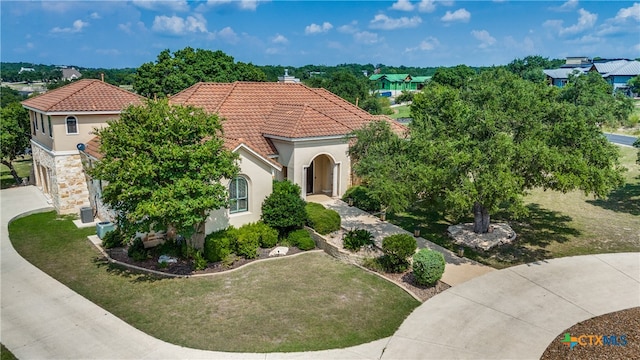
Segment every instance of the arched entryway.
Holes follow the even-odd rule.
[[[332,157],[326,154],[320,154],[314,158],[310,164],[305,169],[305,185],[304,190],[307,195],[316,194],[322,194],[334,197],[338,195],[338,173],[339,169],[338,164],[334,161]]]

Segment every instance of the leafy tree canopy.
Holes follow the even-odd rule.
[[[437,69],[431,79],[431,81],[444,85],[447,85],[456,88],[460,88],[464,87],[469,80],[475,75],[476,75],[476,71],[472,68],[468,66],[464,65],[456,65],[458,66],[446,68],[444,67]]]
[[[30,145],[30,127],[28,111],[18,102],[13,101],[3,106],[0,110],[1,119],[0,122],[0,151],[1,163],[7,166],[17,184],[22,182],[13,165],[13,161],[18,156],[23,154],[25,149]]]
[[[522,205],[522,198],[528,190],[537,187],[565,192],[577,189],[601,197],[622,184],[622,168],[618,165],[618,149],[608,142],[599,128],[597,117],[590,114],[606,114],[614,108],[610,105],[616,100],[610,94],[608,103],[590,102],[578,104],[568,99],[587,97],[594,90],[580,87],[577,92],[570,87],[562,90],[539,83],[527,81],[503,69],[496,68],[471,77],[464,88],[432,82],[414,97],[409,140],[402,140],[381,123],[357,133],[357,138],[350,151],[354,159],[354,170],[382,202],[395,210],[404,209],[415,200],[430,199],[444,204],[447,212],[459,218],[474,212],[475,232],[487,232],[491,212],[506,208],[516,217],[527,212]]]
[[[104,180],[108,183],[103,192],[103,199],[118,215],[118,224],[127,235],[138,231],[145,232],[156,225],[156,229],[171,225],[181,234],[191,238],[195,246],[202,247],[204,238],[204,225],[209,211],[227,206],[227,188],[220,180],[234,178],[238,172],[237,155],[224,147],[221,122],[216,115],[207,113],[199,108],[170,105],[167,100],[149,101],[144,106],[131,106],[124,111],[118,120],[110,121],[109,126],[95,131],[101,139],[101,151],[105,157],[88,173],[95,178]]]
[[[522,59],[518,58],[515,59],[506,66],[507,70],[517,75],[526,80],[537,82],[541,82],[545,81],[546,77],[543,72],[544,69],[554,69],[559,67],[565,63],[565,60],[561,59],[557,59],[549,60],[548,58],[536,55],[537,56],[528,56]]]
[[[176,51],[172,54],[168,49],[161,52],[158,56],[156,62],[144,63],[138,68],[134,83],[134,90],[141,95],[148,97],[164,97],[175,94],[199,82],[223,82],[246,81],[266,81],[266,75],[258,68],[250,63],[234,62],[234,58],[219,50],[214,51],[187,47],[181,50]]]

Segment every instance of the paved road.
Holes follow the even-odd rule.
[[[626,135],[613,134],[609,133],[604,133],[608,140],[613,143],[621,145],[632,146],[633,146],[633,144],[637,139],[637,137],[630,136]]]
[[[556,259],[494,271],[452,287],[421,305],[404,322],[392,337],[349,348],[305,353],[222,353],[185,348],[158,340],[134,328],[105,310],[87,300],[33,266],[16,253],[8,238],[8,224],[11,219],[22,214],[50,208],[41,193],[32,186],[0,191],[0,226],[1,326],[0,341],[20,359],[341,359],[472,359],[539,358],[549,343],[565,329],[576,323],[595,316],[623,309],[640,306],[640,253],[591,255]]]

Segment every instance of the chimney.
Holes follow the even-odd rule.
[[[101,81],[104,82],[104,73],[101,73]]]

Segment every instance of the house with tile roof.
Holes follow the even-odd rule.
[[[265,83],[251,82],[229,83],[198,83],[169,98],[171,104],[191,105],[219,115],[222,121],[226,147],[239,155],[240,174],[235,178],[227,180],[231,207],[210,212],[206,227],[208,233],[233,225],[238,226],[260,220],[262,202],[272,191],[272,181],[288,179],[301,186],[303,197],[313,194],[323,194],[333,197],[341,197],[351,184],[351,163],[347,154],[349,134],[370,122],[382,119],[389,122],[395,131],[403,132],[407,129],[390,118],[372,115],[324,89],[312,88],[296,82]],[[50,196],[60,213],[78,213],[82,206],[92,206],[103,220],[113,220],[113,215],[100,203],[101,181],[86,178],[82,170],[82,160],[88,165],[101,159],[100,140],[93,135],[93,129],[105,126],[107,120],[119,116],[120,112],[130,104],[140,104],[144,98],[96,80],[81,80],[23,102],[34,122],[33,143],[37,185]],[[50,118],[52,130],[41,131],[40,119],[47,125]]]
[[[65,86],[23,101],[22,106],[29,110],[31,125],[31,142],[34,180],[36,184],[51,201],[56,210],[62,214],[77,214],[82,207],[91,206],[88,187],[81,160],[79,148],[92,139],[94,129],[106,126],[107,120],[117,118],[123,109],[132,104],[141,104],[144,98],[115,86],[96,80],[88,79],[77,81]]]
[[[322,194],[332,197],[341,197],[351,184],[351,163],[348,154],[348,135],[372,121],[381,119],[355,106],[325,89],[308,87],[300,83],[283,83],[236,82],[232,83],[199,83],[171,97],[170,103],[197,106],[222,117],[225,140],[241,155],[241,173],[235,181],[241,185],[235,194],[244,194],[243,202],[248,205],[234,211],[222,210],[213,212],[207,227],[208,232],[231,225],[236,226],[259,220],[262,201],[271,193],[272,180],[289,180],[301,187],[303,197],[313,194]],[[386,117],[396,131],[404,131],[404,126]],[[249,163],[256,163],[259,167],[253,166],[251,174],[246,170]],[[239,203],[240,199],[233,201],[234,189],[230,188],[231,203]]]

